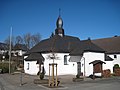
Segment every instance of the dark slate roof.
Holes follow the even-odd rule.
[[[29,55],[28,56],[25,60],[28,61],[33,61],[37,60],[39,62],[40,60],[41,64],[44,60],[44,57],[39,53],[32,53]]]
[[[8,45],[4,43],[0,43],[0,50],[8,50],[9,49]]]
[[[23,56],[27,56],[31,54],[30,53],[28,50],[27,52],[23,54]]]
[[[106,38],[100,39],[92,40],[93,43],[97,45],[103,49],[108,53],[110,54],[114,54],[115,52],[115,54],[120,53],[120,36],[115,36],[117,37]]]
[[[24,44],[16,44],[13,49],[14,50],[20,50],[27,51],[28,49],[26,45]]]
[[[80,41],[78,45],[77,43],[77,46],[74,50],[70,52],[70,55],[81,55],[85,52],[89,51],[94,52],[106,52],[104,50],[93,43],[92,44],[91,40],[82,40],[84,41]]]
[[[81,43],[81,47],[83,47],[84,51],[91,51],[100,52],[104,52],[104,50],[98,46],[91,42],[91,40],[85,40],[81,41],[80,45]]]
[[[94,65],[99,63],[104,64],[102,63],[106,64],[106,63],[100,60],[96,60],[91,62],[88,64],[93,64]]]
[[[66,36],[66,35],[62,37],[58,35],[54,35],[53,37],[43,40],[32,48],[29,52],[41,52],[39,53],[53,52],[65,53],[69,53],[71,50],[75,48],[77,44],[75,44],[80,42],[79,38],[70,36]]]

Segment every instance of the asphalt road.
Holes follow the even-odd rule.
[[[113,78],[111,79],[107,79],[95,81],[88,81],[81,83],[76,83],[69,85],[71,84],[65,86],[69,88],[66,90],[120,90],[120,78]]]
[[[18,81],[17,78],[13,78],[15,76],[10,77],[12,79],[6,78],[5,79],[4,75],[0,75],[0,90],[120,90],[120,77],[116,77],[107,79],[103,79],[93,80],[87,81],[77,82],[67,83],[61,84],[59,88],[49,88],[45,85],[37,85],[31,82],[28,83],[21,86],[19,84],[17,81]],[[7,76],[9,77],[9,75]],[[14,80],[15,79],[17,80]]]
[[[0,81],[0,90],[5,90],[4,87]]]

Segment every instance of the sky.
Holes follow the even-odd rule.
[[[56,22],[59,15],[59,7],[61,10],[61,16],[63,20],[63,27],[65,31],[65,35],[73,36],[78,37],[82,40],[88,39],[89,36],[92,39],[96,39],[103,38],[112,37],[116,35],[120,36],[120,0],[0,0],[0,42],[4,42],[4,41],[10,34],[10,29],[12,26],[13,30],[12,35],[15,36],[19,36],[17,35],[23,36],[24,34],[29,33],[33,34],[40,33],[41,37],[42,40],[50,37],[51,33],[55,31],[56,27]]]

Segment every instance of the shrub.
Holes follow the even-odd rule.
[[[2,69],[3,73],[8,73],[9,71],[9,64],[7,63],[0,63],[0,68]]]
[[[7,62],[3,62],[5,63],[0,63],[0,69],[4,70],[3,71],[3,73],[9,73],[9,63]],[[11,72],[14,72],[16,70],[15,65],[13,62],[11,65]]]
[[[42,81],[44,77],[44,73],[40,73],[40,78]]]
[[[42,71],[41,73],[39,72],[36,74],[39,75],[40,79],[43,80],[44,79],[44,75],[45,75]]]
[[[77,73],[76,78],[80,78],[80,74],[79,76]]]
[[[115,68],[119,68],[119,64],[115,64],[114,67]]]
[[[116,68],[120,68],[119,64],[115,64],[113,67],[113,72],[114,72]]]

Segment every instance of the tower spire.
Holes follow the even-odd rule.
[[[63,25],[63,21],[61,17],[61,9],[59,7],[59,14],[56,24],[57,28],[61,28],[62,30]]]
[[[59,17],[61,17],[61,9],[59,7]]]
[[[61,9],[59,7],[59,14],[56,24],[57,27],[55,31],[55,34],[62,36],[64,36],[63,21],[61,17]]]

